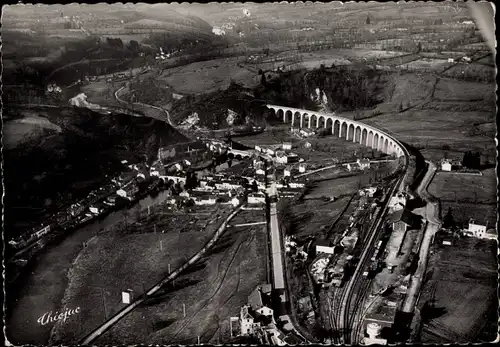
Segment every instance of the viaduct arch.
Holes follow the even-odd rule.
[[[309,127],[331,129],[332,134],[350,141],[362,144],[367,147],[379,150],[384,153],[390,155],[394,155],[397,157],[405,156],[407,152],[403,145],[396,139],[390,135],[376,128],[357,121],[338,116],[334,114],[326,114],[318,112],[274,105],[266,105],[269,109],[273,110],[278,117],[283,117],[283,122],[292,124],[292,126]]]

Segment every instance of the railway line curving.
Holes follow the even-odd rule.
[[[353,274],[346,285],[335,290],[335,295],[331,302],[331,309],[335,312],[330,319],[330,323],[333,330],[340,333],[339,342],[347,344],[355,337],[359,327],[351,329],[364,298],[366,292],[372,281],[360,275],[361,270],[365,268],[370,258],[368,255],[375,251],[375,241],[380,233],[381,222],[387,213],[389,200],[397,191],[401,192],[408,172],[410,157],[408,149],[398,140],[386,132],[360,122],[348,119],[331,114],[273,105],[266,105],[279,116],[283,115],[283,121],[287,122],[288,115],[291,115],[291,122],[293,127],[295,116],[299,118],[301,128],[306,118],[309,129],[316,118],[316,129],[320,124],[320,120],[323,120],[325,129],[331,123],[332,134],[336,134],[336,128],[338,136],[374,148],[379,149],[388,154],[404,157],[404,163],[401,175],[386,196],[384,207],[380,209],[367,234],[363,239],[368,240]],[[358,293],[354,300],[352,294],[354,290]]]

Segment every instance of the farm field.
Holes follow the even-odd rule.
[[[439,112],[428,110],[420,110],[416,109],[404,112],[398,116],[405,121],[394,122],[394,115],[383,115],[370,119],[367,123],[379,126],[383,129],[387,129],[400,140],[415,146],[420,146],[422,154],[427,158],[431,160],[440,160],[443,156],[446,150],[451,157],[458,154],[459,157],[463,156],[463,152],[468,150],[479,151],[483,151],[483,159],[486,155],[492,161],[495,155],[493,138],[486,137],[481,135],[470,135],[475,129],[470,120],[473,119],[478,123],[488,123],[493,121],[494,112],[448,112],[450,111]],[[443,129],[448,129],[444,133]]]
[[[4,134],[3,143],[6,149],[14,148],[21,144],[34,138],[39,138],[51,132],[59,132],[61,131],[60,127],[52,123],[45,118],[33,115],[34,116],[27,116],[21,119],[17,119],[9,121],[5,121],[4,126]]]
[[[345,195],[332,202],[326,202],[320,199],[308,200],[301,201],[294,204],[285,205],[291,219],[290,223],[292,227],[287,231],[287,235],[293,235],[299,240],[303,240],[310,236],[322,238],[332,237],[328,232],[332,224],[339,216],[348,205],[352,195]]]
[[[346,140],[345,138],[340,138],[334,135],[328,135],[328,136],[306,139],[306,141],[310,142],[314,151],[320,152],[332,157],[336,158],[341,161],[356,157],[360,157],[373,158],[377,156],[377,151],[371,149],[361,144]]]
[[[258,134],[247,136],[243,136],[235,138],[235,142],[236,141],[250,147],[253,147],[257,145],[269,145],[282,144],[282,142],[292,142],[292,149],[300,144],[302,140],[291,133],[289,124],[277,127],[275,125],[273,128],[267,129],[263,132]]]
[[[370,171],[366,172],[354,173],[351,175],[323,181],[320,181],[313,183],[313,187],[304,197],[304,199],[316,199],[324,196],[336,198],[340,196],[355,194],[360,188],[369,184],[370,178]]]
[[[482,170],[483,176],[446,173],[437,173],[434,177],[428,189],[430,193],[439,199],[441,203],[441,213],[443,218],[450,207],[452,210],[452,214],[456,222],[463,223],[468,223],[469,218],[473,218],[480,223],[487,221],[492,228],[495,225],[497,216],[496,200],[496,191],[497,185],[495,168]]]
[[[132,288],[134,295],[140,295],[168,274],[168,263],[173,271],[199,250],[210,238],[225,217],[231,211],[229,207],[198,208],[191,214],[173,212],[166,208],[156,209],[150,216],[143,216],[139,221],[127,226],[103,232],[92,239],[73,262],[68,274],[69,283],[64,296],[63,303],[65,307],[81,307],[81,313],[63,324],[57,322],[52,331],[51,342],[76,341],[124,306],[121,302],[121,290]]]
[[[260,81],[257,75],[252,72],[237,66],[238,58],[227,58],[198,62],[177,68],[171,69],[162,74],[159,79],[165,82],[173,88],[175,92],[182,94],[192,94],[207,93],[219,90],[223,90],[227,88],[232,80],[239,84],[248,87],[255,86]]]
[[[222,343],[229,340],[229,317],[238,315],[240,307],[247,302],[247,297],[258,285],[266,282],[266,268],[267,258],[262,255],[267,246],[266,237],[266,224],[247,227],[230,227],[208,255],[175,281],[175,286],[166,289],[155,301],[137,308],[103,335],[98,342],[108,344],[117,343],[139,343],[145,339],[152,343],[169,344],[195,344],[199,335],[201,343]],[[235,221],[247,220],[248,217],[235,216]],[[182,304],[185,304],[186,316],[184,317]],[[241,211],[245,214],[250,211]]]
[[[422,343],[439,343],[475,341],[476,337],[487,324],[496,324],[496,319],[488,321],[488,317],[491,310],[496,310],[496,280],[497,276],[496,253],[496,242],[471,238],[462,238],[457,240],[453,246],[440,246],[434,245],[434,253],[430,258],[428,273],[429,279],[424,287],[419,306],[423,305],[434,297],[434,310],[431,308],[427,315],[422,316],[424,323],[420,338]],[[496,338],[496,334],[486,338],[486,341],[491,341]]]
[[[421,58],[423,59],[416,60],[399,65],[399,66],[403,67],[407,67],[409,69],[415,69],[432,70],[438,72],[440,72],[451,65],[451,63],[448,63],[447,60],[439,59],[435,59]]]

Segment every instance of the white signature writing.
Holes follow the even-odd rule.
[[[37,322],[42,325],[45,325],[49,323],[53,323],[61,319],[64,323],[65,322],[69,316],[76,314],[80,312],[80,307],[75,308],[77,309],[71,309],[65,308],[64,312],[60,312],[56,311],[57,312],[53,315],[52,316],[52,311],[48,312],[47,312],[40,317],[38,318]]]

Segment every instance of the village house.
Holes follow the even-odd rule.
[[[309,137],[315,135],[315,130],[306,128],[302,128],[301,130],[300,128],[299,134],[305,137]]]
[[[301,194],[301,190],[296,188],[295,188],[283,187],[285,188],[278,189],[278,191],[280,198],[294,198],[299,195]]]
[[[487,229],[487,225],[484,225],[476,223],[474,219],[470,219],[468,226],[468,229],[464,230],[464,234],[483,239],[488,239],[495,240],[497,239],[497,235],[495,231],[495,229]]]
[[[214,181],[216,189],[221,190],[228,190],[235,189],[233,190],[241,189],[243,188],[241,183],[239,180],[231,179],[225,179],[218,182],[216,181]]]
[[[303,143],[303,147],[308,149],[312,147],[312,146],[311,142],[307,141]]]
[[[184,185],[186,182],[186,177],[170,175],[164,175],[160,174],[159,178],[166,182],[172,181],[174,184],[178,183]]]
[[[248,194],[247,199],[248,204],[265,204],[266,201],[265,194],[258,192],[254,193],[252,193]]]
[[[359,167],[357,163],[346,163],[348,164],[344,164],[344,165],[349,172],[350,172],[358,168]]]
[[[112,194],[108,196],[104,202],[106,204],[111,205],[109,206],[114,206],[116,202],[117,194]]]
[[[297,154],[293,153],[288,153],[287,158],[287,162],[290,163],[295,163],[304,160],[301,160]]]
[[[288,186],[291,188],[297,189],[299,188],[303,188],[305,187],[305,183],[304,182],[290,181],[292,182],[288,182]]]
[[[371,196],[372,198],[377,191],[377,188],[375,187],[369,187],[360,191],[360,196],[365,196],[365,195],[371,198]]]
[[[51,230],[51,226],[49,225],[43,227],[34,233],[35,237],[40,237],[46,234]]]
[[[414,214],[406,209],[395,211],[391,218],[393,231],[399,231],[406,232],[408,229],[417,228],[419,227],[420,217]]]
[[[298,167],[299,173],[304,173],[306,172],[306,168],[308,166],[304,163],[300,163]]]
[[[125,198],[129,200],[133,200],[136,194],[137,194],[139,190],[136,184],[132,183],[127,184],[129,185],[124,186],[120,189],[116,191],[116,194],[121,197]]]
[[[288,157],[285,152],[281,151],[278,151],[277,150],[275,159],[276,163],[280,164],[284,164],[288,163]]]
[[[317,240],[315,247],[316,255],[323,254],[333,254],[334,252],[334,247],[332,247],[328,241],[319,240],[318,242]]]
[[[75,216],[81,214],[85,209],[85,207],[79,202],[76,203],[71,205],[69,209],[69,211],[70,215],[74,217]]]
[[[185,191],[183,191],[179,193],[179,197],[185,198],[189,198],[190,196],[189,192],[188,192],[184,190]]]
[[[97,203],[89,207],[90,212],[97,215],[103,212],[104,211],[104,207],[103,204],[99,203]]]
[[[279,346],[283,346],[287,344],[285,341],[286,336],[280,331],[277,328],[274,324],[272,324],[266,330],[267,333],[272,343],[271,344]]]
[[[292,143],[290,142],[283,142],[282,145],[282,149],[285,150],[291,150],[292,148]]]
[[[197,196],[193,198],[195,205],[215,205],[216,203],[216,196],[209,194],[211,195],[207,195]]]
[[[406,198],[404,194],[400,193],[390,198],[388,206],[392,211],[396,211],[404,209],[404,208],[406,205]]]
[[[235,196],[235,197],[232,198],[230,202],[232,206],[233,205],[235,207],[239,206],[241,203],[241,202],[240,198],[239,198]]]
[[[284,174],[283,172],[284,177],[289,177],[291,176],[292,168],[290,167],[286,167],[284,170]]]
[[[250,306],[246,305],[240,308],[240,323],[241,335],[245,336],[246,335],[250,335],[254,333],[254,329],[255,325],[253,316],[250,314],[249,310]]]
[[[357,163],[360,169],[364,170],[365,169],[369,169],[370,167],[370,160],[365,158],[361,159],[357,159]]]
[[[452,162],[447,159],[443,159],[441,162],[441,170],[444,171],[451,172],[452,168]]]
[[[256,287],[248,297],[248,304],[253,312],[255,313],[255,318],[258,319],[261,324],[266,325],[270,324],[274,321],[273,316],[273,310],[269,307],[271,307],[271,286],[268,284],[264,284]]]

